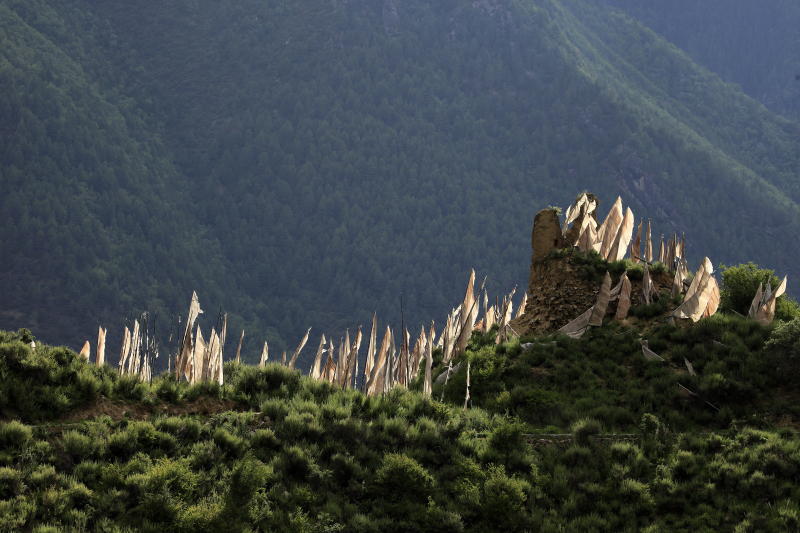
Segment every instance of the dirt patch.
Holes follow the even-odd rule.
[[[530,370],[531,375],[535,377],[540,377],[550,375],[551,372],[546,368],[544,367],[531,367]]]
[[[102,416],[108,416],[114,420],[131,419],[143,420],[156,415],[175,416],[186,415],[209,415],[227,411],[240,410],[240,405],[230,400],[206,397],[201,397],[196,400],[179,404],[169,404],[161,402],[151,405],[109,399],[102,396],[92,404],[74,411],[59,420],[59,422],[66,423],[77,422]]]

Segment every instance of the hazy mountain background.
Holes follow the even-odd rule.
[[[760,101],[771,110],[794,119],[800,118],[800,3],[790,0],[767,0],[756,2],[721,0],[681,0],[665,1],[605,0],[608,5],[617,7],[660,34],[691,56],[693,60],[713,71],[726,81],[737,84],[746,94]]]
[[[529,237],[533,214],[550,203],[565,206],[583,189],[595,191],[608,206],[619,193],[638,215],[652,217],[656,233],[686,232],[692,261],[708,254],[716,264],[754,260],[795,278],[800,251],[791,240],[800,230],[800,126],[798,122],[798,8],[789,2],[672,2],[516,0],[255,1],[1,0],[0,17],[0,329],[31,328],[48,341],[77,347],[103,323],[114,351],[125,319],[147,309],[156,315],[163,335],[197,289],[206,312],[204,328],[210,327],[220,308],[232,313],[231,329],[246,328],[245,357],[256,358],[262,338],[269,337],[275,349],[295,344],[307,326],[333,334],[368,322],[373,310],[399,326],[401,293],[408,323],[438,320],[461,296],[470,266],[487,276],[491,294],[526,284],[530,256]]]

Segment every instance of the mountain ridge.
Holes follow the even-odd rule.
[[[92,335],[100,319],[109,327],[146,309],[172,322],[194,288],[214,311],[219,307],[232,312],[232,330],[246,329],[245,357],[256,358],[263,337],[278,347],[294,344],[306,327],[335,332],[367,323],[374,309],[394,322],[402,293],[411,323],[434,319],[458,294],[470,266],[488,274],[493,293],[524,285],[529,261],[525,241],[533,212],[548,202],[566,205],[576,189],[593,189],[607,198],[625,194],[639,216],[654,216],[656,232],[687,231],[692,259],[701,252],[728,264],[756,258],[794,277],[795,260],[757,236],[790,232],[799,226],[796,203],[797,143],[790,138],[795,125],[775,116],[695,66],[652,32],[591,3],[518,2],[369,4],[362,2],[223,6],[209,2],[179,3],[145,9],[133,2],[6,2],[7,8],[82,65],[89,77],[156,143],[167,186],[160,195],[139,186],[145,205],[172,205],[140,212],[161,221],[176,217],[175,232],[136,233],[134,221],[119,222],[118,233],[162,251],[141,282],[131,266],[148,248],[111,252],[111,278],[93,277],[110,304],[102,316],[86,313],[101,300],[96,292],[70,288],[48,301],[35,279],[66,279],[48,266],[13,286],[5,274],[2,290],[15,296],[1,327],[13,328],[37,309],[42,334],[75,346]],[[0,239],[16,273],[39,256],[7,230]],[[642,41],[671,66],[640,80],[646,68],[629,44]],[[52,247],[54,260],[72,265],[68,277],[77,278],[89,269],[74,258],[75,249]],[[673,70],[694,80],[687,94],[675,99],[665,93]],[[77,302],[69,321],[47,310],[70,300]],[[66,163],[49,180],[60,184],[78,165]],[[78,178],[90,191],[107,179],[96,169],[92,178]],[[704,108],[722,111],[692,119],[699,139],[688,129],[689,116]],[[69,227],[61,227],[43,244],[69,240]],[[751,122],[753,133],[741,134],[737,125]],[[719,88],[733,104],[712,97]],[[28,221],[14,232],[33,234]],[[764,146],[748,147],[754,137]]]

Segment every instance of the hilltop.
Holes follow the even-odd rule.
[[[151,385],[92,365],[71,350],[36,344],[28,332],[0,334],[0,526],[9,530],[57,531],[81,528],[91,531],[163,530],[384,531],[614,530],[741,529],[788,532],[798,525],[800,446],[796,392],[797,366],[787,367],[787,353],[774,342],[776,332],[743,318],[713,317],[683,330],[665,326],[647,334],[666,362],[645,361],[636,338],[643,331],[606,325],[577,340],[550,334],[495,344],[495,336],[475,334],[460,361],[471,361],[470,408],[463,409],[465,365],[433,389],[433,399],[399,386],[384,396],[370,397],[307,377],[274,363],[261,368],[226,362],[224,386],[206,382],[190,386],[161,375]],[[676,369],[684,356],[692,357],[698,378]]]
[[[511,1],[300,2],[292,3],[181,1],[153,5],[124,1],[11,0],[0,5],[0,86],[7,97],[0,110],[3,195],[0,208],[0,291],[3,295],[0,328],[30,327],[49,342],[77,347],[102,324],[110,327],[109,344],[119,346],[121,320],[148,310],[165,342],[193,289],[208,303],[207,318],[228,310],[231,331],[246,330],[244,358],[255,363],[265,337],[277,351],[294,344],[308,326],[335,334],[368,322],[373,310],[397,323],[402,294],[406,321],[417,324],[434,316],[453,300],[471,266],[489,274],[492,293],[525,283],[529,258],[524,243],[532,206],[569,203],[573,191],[590,188],[608,199],[623,193],[637,212],[647,212],[664,233],[694,231],[689,257],[699,262],[701,251],[728,265],[756,259],[792,276],[798,275],[796,249],[780,244],[798,231],[798,125],[775,115],[696,64],[646,27],[595,2]]]

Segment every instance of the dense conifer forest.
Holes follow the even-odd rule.
[[[699,2],[692,0],[677,0],[670,2],[642,2],[634,0],[606,0],[607,4],[618,8],[668,39],[702,65],[716,73],[726,81],[739,85],[744,92],[774,111],[796,120],[800,115],[800,4],[791,0],[766,0],[758,3],[741,1],[713,0]]]
[[[3,190],[0,200],[0,327],[30,327],[48,341],[78,348],[102,324],[109,328],[109,343],[118,344],[123,324],[147,310],[165,342],[193,289],[210,305],[206,317],[229,311],[232,330],[246,329],[245,360],[254,361],[264,337],[278,348],[294,343],[309,326],[334,333],[368,322],[373,311],[397,321],[403,296],[406,319],[413,324],[437,316],[455,296],[470,266],[487,273],[494,293],[525,283],[530,254],[525,244],[534,210],[548,203],[567,204],[576,190],[591,188],[607,199],[621,193],[665,233],[691,231],[689,255],[697,261],[704,252],[727,264],[755,260],[796,275],[796,248],[781,243],[798,230],[798,124],[771,113],[641,24],[610,7],[593,2],[513,1],[258,2],[177,1],[154,5],[118,0],[4,0],[0,5],[0,156]]]

